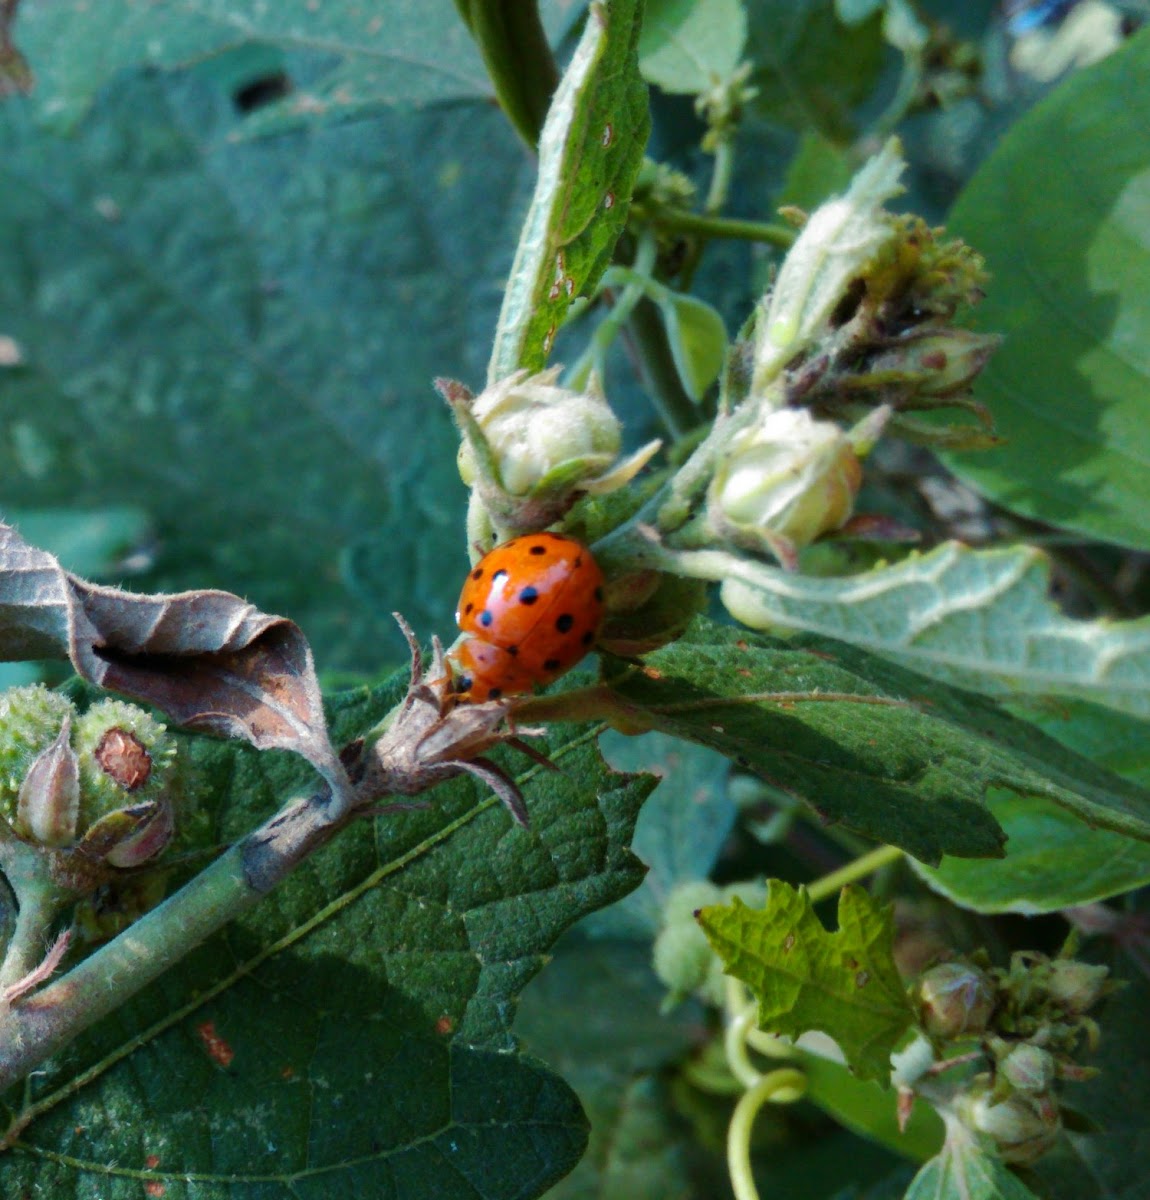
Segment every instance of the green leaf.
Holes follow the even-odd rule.
[[[533,821],[529,832],[513,826],[498,799],[464,780],[435,790],[430,808],[360,822],[316,854],[277,890],[92,1031],[5,1098],[12,1117],[31,1102],[35,1118],[0,1162],[0,1194],[100,1195],[105,1200],[141,1196],[142,1181],[155,1180],[174,1194],[189,1186],[204,1200],[299,1200],[342,1194],[393,1200],[538,1196],[576,1162],[585,1139],[585,1122],[568,1087],[517,1050],[510,1028],[519,994],[545,962],[552,942],[575,920],[637,886],[642,870],[627,848],[636,812],[652,781],[608,772],[587,730],[556,730],[549,747],[559,773],[503,759],[519,773]],[[314,781],[285,754],[257,754],[237,744],[182,738],[185,786],[215,801],[213,840],[226,843]],[[395,689],[345,694],[333,701],[332,724],[341,739],[363,732],[391,707]]]
[[[843,643],[807,636],[781,641],[698,620],[681,640],[644,658],[646,670],[624,672],[611,683],[626,703],[620,716],[713,747],[778,787],[809,802],[824,820],[839,822],[870,838],[898,846],[922,861],[934,863],[943,853],[969,857],[1000,855],[1003,834],[982,800],[989,785],[1046,798],[1092,825],[1150,841],[1150,795],[1090,762],[983,698],[934,682]]]
[[[881,907],[861,888],[847,886],[840,892],[837,930],[829,934],[819,922],[807,892],[770,879],[765,909],[750,909],[735,897],[729,906],[703,907],[697,918],[728,973],[746,984],[758,1002],[758,1024],[770,1033],[797,1036],[809,1030],[820,1030],[834,1039],[861,1080],[889,1080],[891,1051],[914,1019],[893,956],[893,907]]]
[[[882,1087],[873,1080],[859,1080],[846,1066],[796,1046],[794,1050],[807,1082],[805,1097],[831,1115],[840,1123],[864,1137],[880,1143],[897,1154],[922,1162],[938,1153],[943,1143],[944,1131],[942,1122],[935,1109],[925,1102],[916,1103],[904,1130],[900,1130],[897,1092]]]
[[[854,126],[852,108],[866,98],[877,81],[882,64],[883,48],[880,18],[850,28],[837,20],[832,0],[757,0],[748,6],[749,30],[746,56],[757,66],[751,80],[759,93],[752,103],[755,109],[769,119],[799,130],[815,130],[835,141],[850,139]]]
[[[674,362],[684,388],[693,400],[700,401],[710,386],[717,380],[726,360],[727,350],[727,333],[722,317],[712,306],[691,296],[665,289],[660,296],[659,305],[663,317]]]
[[[644,78],[669,93],[694,94],[706,92],[720,82],[730,78],[739,65],[746,41],[747,21],[741,0],[647,0],[639,46],[640,65]]]
[[[975,551],[953,541],[929,552],[849,578],[818,578],[788,573],[766,565],[751,564],[723,586],[723,599],[733,616],[752,627],[800,629],[840,638],[940,679],[995,695],[1012,696],[1022,693],[1076,697],[1143,717],[1150,717],[1150,619],[1086,621],[1065,617],[1050,599],[1050,561],[1040,551],[1024,546]]]
[[[399,608],[422,633],[448,630],[466,560],[462,519],[466,495],[456,472],[457,433],[430,381],[439,374],[476,377],[483,369],[495,279],[507,264],[485,261],[477,248],[498,240],[515,182],[531,171],[502,117],[487,106],[458,105],[238,145],[229,140],[240,124],[225,96],[195,80],[126,78],[70,141],[38,131],[22,100],[0,106],[0,310],[4,332],[21,345],[24,365],[0,372],[0,426],[27,436],[0,439],[0,507],[100,509],[127,504],[152,518],[156,532],[156,569],[133,580],[139,589],[178,590],[210,584],[245,595],[266,611],[288,613],[304,627],[322,665],[370,670],[401,655],[402,641],[389,614]]]
[[[1150,382],[1150,300],[1144,283],[1150,270],[1150,92],[1142,85],[1150,68],[1150,31],[1144,31],[1099,64],[1074,74],[1012,128],[964,191],[948,224],[986,256],[993,279],[977,316],[980,327],[1007,335],[980,381],[979,398],[988,404],[1007,445],[989,454],[947,458],[956,471],[982,493],[1020,513],[1093,536],[1142,549],[1150,548],[1150,531],[1143,516],[1150,502],[1150,435],[1145,418],[1145,399]],[[1049,172],[1050,154],[1056,145],[1061,171]]]
[[[916,1176],[906,1193],[905,1200],[1038,1200],[1035,1196],[997,1156],[982,1151],[971,1134],[952,1121],[943,1153],[926,1164]]]
[[[575,296],[589,295],[607,266],[625,221],[650,126],[646,90],[638,73],[636,48],[642,7],[636,0],[596,1],[591,7],[584,35],[557,89],[540,139],[537,184],[506,287],[488,371],[488,382],[496,381],[521,368],[536,371],[544,367],[555,336]]]
[[[1150,883],[1150,846],[1103,830],[1087,828],[1049,802],[992,789],[987,803],[1007,834],[1006,856],[1001,861],[979,863],[975,871],[963,860],[947,859],[935,869],[911,862],[930,886],[956,903],[981,912],[1045,913],[1107,899]],[[1114,771],[1145,786],[1150,783],[1150,731],[1145,723],[1079,703],[1036,712],[1014,708],[1063,744]]]

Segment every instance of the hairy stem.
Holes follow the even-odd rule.
[[[355,816],[350,814],[335,822],[328,817],[330,794],[326,788],[309,798],[292,804],[233,847],[178,892],[53,983],[18,1003],[0,1018],[0,1093],[8,1088],[90,1026],[115,1009],[279,884],[301,861],[326,842]]]

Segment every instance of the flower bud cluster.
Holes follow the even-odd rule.
[[[994,444],[988,414],[969,391],[999,340],[953,326],[958,308],[978,301],[985,276],[982,261],[970,248],[917,219],[890,215],[884,205],[901,191],[903,161],[893,140],[858,173],[845,194],[820,206],[808,217],[798,214],[803,226],[743,338],[729,357],[721,410],[711,434],[676,481],[679,493],[659,514],[659,529],[671,547],[688,550],[718,544],[797,568],[799,551],[822,537],[846,532],[906,541],[912,532],[883,519],[855,519],[854,507],[863,479],[862,459],[887,432],[953,448]],[[914,420],[910,412],[946,406],[974,412],[977,424],[933,425]]]
[[[924,972],[911,991],[923,1032],[943,1054],[951,1044],[976,1042],[986,1068],[964,1082],[954,1101],[955,1111],[968,1127],[991,1138],[1005,1162],[1029,1164],[1050,1150],[1060,1135],[1062,1124],[1058,1083],[1089,1078],[1094,1072],[1075,1061],[1081,1048],[1095,1046],[1099,1030],[1086,1013],[1115,987],[1106,969],[1069,958],[1067,952],[1053,959],[1036,952],[1017,952],[1008,969],[990,968],[984,961],[962,960],[939,964]]]
[[[164,726],[138,707],[118,700],[102,700],[80,714],[68,698],[41,685],[15,688],[0,695],[0,847],[15,842],[42,849],[52,857],[54,873],[60,883],[82,890],[99,882],[104,869],[134,868],[156,857],[170,842],[175,824],[165,785],[176,749]]]

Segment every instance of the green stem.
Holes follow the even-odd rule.
[[[765,243],[788,250],[796,238],[796,232],[790,226],[748,220],[727,218],[669,208],[660,208],[656,211],[645,213],[637,206],[633,211],[637,217],[645,217],[654,227],[676,233],[701,235],[707,237],[729,239],[739,239]]]
[[[903,851],[896,846],[880,846],[850,863],[810,884],[807,890],[812,903],[816,903],[833,895],[843,887],[875,872],[886,865],[899,861],[903,856]]]
[[[573,390],[585,390],[593,370],[603,377],[607,351],[624,328],[635,308],[643,298],[656,264],[658,250],[657,241],[649,230],[640,236],[632,267],[611,267],[607,278],[618,272],[624,273],[625,285],[596,329],[586,349],[568,373],[564,383]]]
[[[700,421],[700,413],[683,386],[672,355],[663,320],[656,305],[644,297],[636,306],[628,322],[628,333],[639,358],[640,369],[645,386],[668,431],[676,441],[690,432]]]
[[[898,85],[894,96],[872,126],[872,134],[875,139],[884,140],[894,130],[907,114],[916,95],[922,75],[923,65],[921,55],[916,53],[905,53]]]
[[[186,886],[53,983],[18,1003],[0,1019],[0,1093],[6,1090],[91,1025],[115,1009],[279,884],[298,864],[353,819],[354,813],[334,822],[329,819],[330,794],[326,788],[308,799],[293,803],[224,854]]]
[[[765,1103],[792,1103],[802,1097],[806,1087],[806,1080],[801,1072],[792,1068],[780,1068],[764,1076],[744,1094],[736,1106],[728,1131],[727,1146],[728,1169],[734,1194],[737,1200],[759,1200],[759,1194],[754,1182],[750,1158],[751,1135],[754,1119]]]
[[[709,188],[703,209],[705,215],[713,217],[720,213],[726,202],[732,180],[735,160],[734,151],[734,135],[721,138],[715,150],[715,160]]]

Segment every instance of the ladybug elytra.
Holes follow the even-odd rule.
[[[549,683],[576,665],[593,647],[604,617],[603,574],[588,548],[574,539],[552,533],[537,533],[514,538],[493,549],[471,570],[460,595],[456,618],[461,630],[470,635],[452,654],[460,672],[454,687],[462,699],[478,702],[531,691],[534,686]]]

